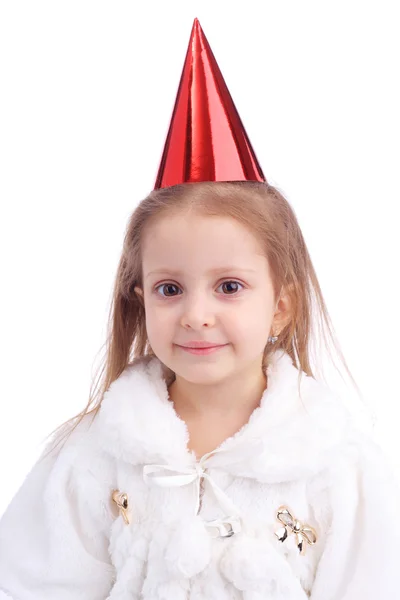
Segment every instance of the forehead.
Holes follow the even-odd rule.
[[[256,237],[244,226],[234,219],[229,217],[213,216],[201,216],[192,214],[166,217],[153,222],[144,235],[142,247],[143,271],[144,276],[155,270],[167,270],[192,273],[203,273],[232,266],[255,271],[265,269],[266,261],[263,251]]]

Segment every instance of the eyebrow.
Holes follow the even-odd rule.
[[[253,269],[248,269],[232,266],[226,267],[221,267],[209,270],[207,274],[216,274],[224,272],[237,272],[256,273],[257,271]],[[183,274],[181,271],[173,270],[166,268],[162,268],[160,269],[154,270],[150,272],[146,275],[146,279],[147,278],[152,275],[157,274],[167,274],[175,276],[180,276]]]

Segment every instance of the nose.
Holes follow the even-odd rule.
[[[213,302],[212,299],[208,298],[205,292],[198,291],[188,294],[182,304],[181,325],[186,328],[199,329],[205,326],[209,327],[215,324],[215,315],[212,306]]]

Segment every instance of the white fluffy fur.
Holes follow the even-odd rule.
[[[207,472],[235,505],[242,516],[242,531],[229,538],[211,539],[203,523],[226,516],[210,485],[206,483],[201,512],[195,516],[194,484],[163,488],[145,485],[143,465],[172,465],[175,469],[194,468],[196,460],[187,448],[188,430],[170,402],[161,364],[156,358],[143,360],[127,368],[106,393],[99,415],[90,427],[91,416],[84,420],[61,451],[35,465],[0,522],[0,600],[177,600],[305,600],[371,600],[380,597],[400,597],[397,585],[400,539],[398,488],[378,448],[357,429],[342,404],[324,385],[303,374],[299,397],[298,372],[288,355],[279,352],[268,369],[268,387],[247,425],[221,445],[218,452],[208,460]],[[318,541],[301,557],[291,534],[283,544],[276,537],[276,511],[285,504],[296,518],[316,528]],[[126,525],[110,497],[114,488],[128,494],[130,525]]]

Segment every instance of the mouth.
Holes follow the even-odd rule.
[[[184,351],[192,354],[201,355],[205,355],[213,353],[218,351],[223,348],[227,346],[229,344],[226,344],[222,345],[218,345],[202,347],[197,347],[181,346],[177,345],[180,349]]]
[[[191,341],[191,342],[182,345],[176,344],[179,346],[184,348],[201,349],[206,348],[219,347],[227,344],[221,344],[213,343],[202,341]]]

